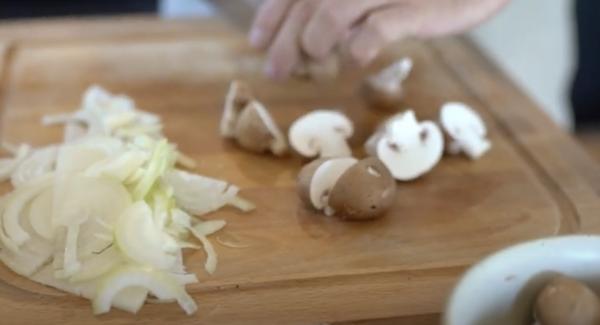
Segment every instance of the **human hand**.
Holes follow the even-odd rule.
[[[324,60],[340,48],[351,61],[364,66],[373,60],[390,43],[409,37],[423,38],[455,33],[463,31],[483,21],[499,10],[508,0],[266,0],[258,10],[249,36],[251,44],[256,47],[268,50],[266,73],[275,79],[286,78],[301,63],[306,59],[318,61]]]

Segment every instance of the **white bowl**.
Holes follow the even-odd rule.
[[[500,251],[486,258],[471,268],[460,280],[449,298],[443,318],[444,325],[508,325],[533,324],[532,307],[534,298],[549,278],[558,272],[577,279],[587,284],[596,292],[600,292],[600,236],[588,235],[571,235],[573,236],[554,237],[527,242]]]

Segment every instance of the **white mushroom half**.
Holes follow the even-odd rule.
[[[451,102],[443,105],[440,114],[440,123],[445,131],[452,140],[449,144],[447,149],[450,154],[458,154],[462,152],[472,159],[478,159],[491,148],[491,143],[486,137],[487,132],[485,124],[479,115],[470,107],[462,103],[456,102]]]
[[[387,109],[394,108],[401,103],[404,94],[403,87],[403,83],[407,78],[412,70],[413,64],[413,60],[407,57],[399,60],[393,63],[379,72],[365,79],[361,88],[363,96],[371,106]]]
[[[440,160],[442,156],[444,147],[444,140],[442,132],[436,124],[430,121],[417,121],[414,112],[410,110],[405,112],[398,114],[389,119],[379,133],[374,134],[367,142],[367,146],[375,146],[370,149],[367,147],[367,151],[375,154],[386,166],[397,180],[406,181],[415,179],[431,170]]]
[[[313,157],[317,156],[324,157],[344,157],[351,156],[351,150],[346,140],[351,137],[354,131],[352,122],[342,113],[331,110],[315,110],[299,118],[291,125],[288,136],[290,144],[300,155],[307,157]]]

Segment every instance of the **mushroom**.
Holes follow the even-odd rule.
[[[536,319],[540,325],[563,325],[567,324],[588,325],[595,325],[600,324],[600,299],[593,291],[584,284],[574,279],[561,275],[552,279],[539,293],[535,302],[534,313]]]
[[[396,196],[396,184],[394,179],[387,167],[377,158],[371,157],[362,160],[352,166],[342,174],[331,190],[328,201],[329,208],[343,219],[354,220],[363,220],[374,219],[384,215],[392,205]]]
[[[269,151],[278,156],[283,154],[287,151],[287,146],[285,138],[283,134],[277,126],[264,106],[257,101],[252,100],[242,111],[239,115],[238,119],[234,129],[234,137],[241,147],[250,151],[260,153]]]
[[[276,124],[266,108],[261,103],[254,99],[248,86],[240,81],[233,81],[226,96],[225,105],[220,127],[221,133],[223,137],[233,139],[243,148],[249,151],[260,153],[269,151],[276,155],[283,155],[287,150],[287,144],[283,134]]]
[[[351,150],[346,140],[351,137],[353,133],[353,124],[345,115],[339,112],[331,110],[315,110],[305,115],[294,121],[289,130],[289,134],[288,138],[293,149],[303,156],[308,157],[320,156],[321,157],[344,157],[351,156]]]
[[[382,70],[376,74],[369,77],[362,83],[360,90],[363,97],[370,106],[383,109],[394,109],[401,103],[404,95],[404,91],[402,84],[411,72],[413,65],[411,58],[402,58]]]
[[[471,108],[463,103],[455,102],[451,102],[443,105],[440,112],[440,123],[445,131],[452,140],[449,144],[447,150],[451,154],[458,154],[461,152],[465,153],[468,157],[474,160],[479,158],[491,148],[491,143],[486,137],[486,127],[480,116]]]
[[[223,115],[220,124],[220,131],[222,136],[226,138],[234,138],[235,134],[234,130],[240,113],[253,98],[253,96],[248,85],[243,82],[234,80],[230,85],[229,89],[226,95]]]
[[[343,158],[321,159],[311,162],[302,169],[298,178],[298,191],[303,202],[316,209],[322,211],[329,216],[334,215],[345,220],[365,220],[372,219],[382,216],[391,206],[395,198],[396,184],[391,174],[381,161],[373,157],[358,161],[353,158]]]
[[[426,121],[418,122],[413,111],[409,110],[408,111],[394,115],[365,143],[366,150],[369,154],[377,156],[386,166],[397,180],[406,181],[412,180],[417,178],[431,170],[440,160],[442,156],[444,147],[444,140],[443,135],[438,126],[434,123],[430,121]]]

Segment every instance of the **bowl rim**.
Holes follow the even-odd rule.
[[[442,314],[441,324],[447,325],[450,324],[450,317],[453,316],[450,311],[455,309],[453,307],[456,302],[456,296],[459,292],[469,280],[475,274],[487,264],[490,264],[501,256],[509,254],[514,251],[519,251],[529,247],[544,243],[560,241],[583,240],[596,240],[600,241],[600,234],[568,234],[566,235],[560,235],[544,237],[539,238],[513,244],[493,252],[487,255],[469,267],[461,276],[452,289],[451,293],[447,296]]]

